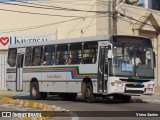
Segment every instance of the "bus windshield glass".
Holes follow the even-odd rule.
[[[121,76],[144,77],[154,77],[154,65],[153,54],[153,50],[150,43],[150,39],[143,39],[141,40],[138,36],[138,39],[132,39],[130,37],[130,41],[126,36],[123,40],[121,37],[121,41],[116,40],[114,41],[113,39],[113,57],[111,62],[110,73],[112,75],[117,76]],[[135,41],[137,40],[137,42]],[[139,40],[141,41],[138,41]]]

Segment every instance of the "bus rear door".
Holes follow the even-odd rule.
[[[23,81],[22,83],[23,79],[23,72],[22,74],[23,70],[23,64],[24,58],[25,48],[18,48],[17,51],[17,58],[16,62],[17,60],[16,69],[16,90],[18,91],[22,91]]]

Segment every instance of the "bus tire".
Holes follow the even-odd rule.
[[[37,100],[40,99],[39,87],[37,82],[32,82],[31,84],[30,91],[30,95],[33,100]]]
[[[46,100],[47,96],[47,92],[40,92],[40,95],[43,100]]]
[[[87,83],[86,85],[85,92],[85,99],[87,103],[91,103],[95,102],[95,97],[93,93],[93,89],[91,83]]]

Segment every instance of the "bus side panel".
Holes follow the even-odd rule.
[[[7,90],[11,90],[16,91],[16,67],[9,67],[8,63],[7,65],[7,69],[6,73],[7,71],[6,78],[6,84]]]
[[[29,91],[30,89],[30,81],[24,81],[23,84],[23,91]]]
[[[68,66],[69,68],[68,67],[67,78],[67,92],[81,92],[81,84],[84,78],[89,78],[91,81],[96,81],[97,79],[97,69],[96,69],[97,67],[96,66],[98,65],[94,64],[82,64],[80,65],[76,65],[78,66],[72,65],[74,66]],[[94,92],[97,92],[97,85],[96,87],[94,83],[93,89]],[[95,83],[97,82],[93,82]]]
[[[42,90],[40,91],[47,92],[66,92],[66,68],[62,66],[58,66],[54,67],[56,66],[50,67],[45,67],[45,65],[42,69]]]
[[[67,85],[66,83],[67,87],[67,92],[74,93],[81,92],[81,83],[83,79],[84,78],[80,76],[79,67],[79,65],[75,66],[76,65],[68,65],[67,68],[68,66],[67,75]]]
[[[30,87],[30,83],[33,78],[34,78],[38,81],[39,85],[39,89],[41,92],[41,78],[42,80],[41,75],[42,77],[41,73],[42,75],[41,70],[41,66],[37,67],[28,67],[27,69],[27,67],[23,69],[23,91],[29,91]]]

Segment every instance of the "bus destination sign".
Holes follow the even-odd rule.
[[[147,46],[151,44],[151,43],[150,39],[146,38],[136,37],[132,36],[134,37],[120,36],[114,36],[113,39],[113,43],[122,44],[129,44],[142,45],[147,45]]]

